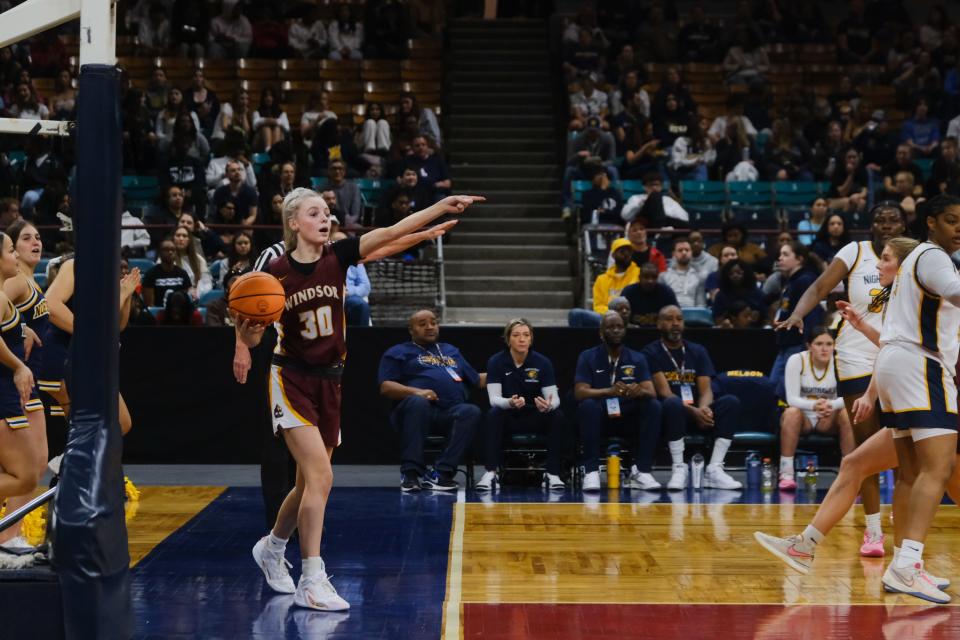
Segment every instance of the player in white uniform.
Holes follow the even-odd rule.
[[[819,433],[839,433],[841,452],[845,455],[854,449],[855,445],[848,415],[842,399],[837,396],[837,384],[834,368],[834,339],[824,327],[817,327],[810,335],[808,350],[792,355],[788,360],[785,372],[785,388],[788,407],[781,416],[781,464],[779,489],[784,490],[796,490],[793,462],[798,441],[801,435],[815,431]]]
[[[883,584],[888,591],[905,593],[937,603],[949,603],[950,597],[925,577],[922,560],[924,542],[956,462],[957,428],[957,392],[954,380],[960,328],[960,276],[949,255],[960,248],[960,197],[938,196],[930,201],[924,215],[928,231],[928,241],[921,244],[904,259],[893,283],[880,337],[881,350],[876,363],[874,380],[860,403],[880,398],[882,425],[896,429],[894,437],[901,468],[911,465],[917,472],[911,491],[900,553],[884,573]]]
[[[881,325],[881,309],[871,302],[880,290],[879,277],[877,269],[878,257],[889,239],[904,234],[906,227],[906,214],[897,202],[883,201],[872,208],[872,240],[851,242],[839,251],[827,269],[803,295],[791,316],[778,325],[778,329],[802,328],[802,318],[842,282],[849,302],[858,315],[879,332]],[[836,362],[837,394],[842,397],[849,413],[855,401],[867,390],[879,348],[842,322],[836,340]],[[866,526],[860,551],[863,556],[876,557],[884,556],[884,540],[880,517],[880,498],[878,477],[874,475],[865,480],[860,488]],[[858,447],[880,429],[876,415],[851,426]],[[793,462],[781,456],[781,466],[793,470]]]
[[[838,476],[831,486],[811,522],[801,534],[782,538],[759,532],[754,533],[755,538],[762,546],[791,567],[806,574],[812,566],[816,547],[844,517],[856,500],[858,490],[865,478],[884,470],[898,466],[897,453],[892,435],[893,429],[881,429],[849,455],[843,458]],[[883,306],[901,263],[918,246],[919,241],[898,236],[888,241],[883,250],[878,268],[882,290],[875,303]],[[907,516],[908,501],[915,477],[910,466],[900,469],[893,496],[894,528],[894,559],[898,555]],[[880,331],[869,324],[844,301],[837,304],[845,320],[851,327],[863,332],[868,339],[879,348],[880,342]],[[954,501],[960,501],[960,468],[956,468],[947,490]],[[860,422],[873,403],[869,399],[856,403],[858,411],[853,414],[854,423]],[[928,574],[928,578],[942,590],[949,586],[949,580]]]

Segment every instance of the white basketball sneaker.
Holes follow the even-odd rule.
[[[661,484],[656,480],[652,474],[633,470],[630,475],[627,482],[627,487],[631,489],[637,489],[647,491],[655,491],[661,489]]]
[[[672,465],[672,472],[671,477],[667,485],[668,490],[673,491],[684,490],[687,486],[689,470],[687,465],[681,463]]]
[[[586,492],[595,491],[600,491],[600,479],[598,471],[593,471],[585,474],[583,479],[582,490]]]
[[[294,604],[301,607],[324,611],[344,611],[350,608],[349,603],[340,596],[330,582],[324,569],[319,574],[311,577],[301,575],[294,598]]]
[[[731,490],[742,488],[742,483],[734,479],[726,472],[722,463],[717,464],[711,464],[706,467],[704,478],[704,487]]]
[[[288,594],[295,593],[297,589],[289,572],[291,565],[286,559],[283,553],[272,551],[268,544],[268,536],[264,536],[254,546],[252,552],[255,561],[262,571],[269,587],[279,593],[284,593]]]
[[[486,471],[478,482],[476,483],[475,488],[476,491],[490,491],[495,489],[498,482],[496,471]]]
[[[918,562],[906,568],[896,568],[896,562],[891,562],[883,576],[882,581],[886,592],[900,593],[938,604],[948,604],[951,600],[951,596],[940,590],[937,586],[923,570],[923,562]]]

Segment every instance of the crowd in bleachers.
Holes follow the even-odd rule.
[[[563,68],[569,97],[568,152],[562,206],[571,226],[583,226],[584,278],[588,286],[610,265],[609,240],[617,235],[615,226],[709,230],[691,247],[694,259],[706,254],[721,258],[726,246],[743,264],[769,297],[776,298],[778,247],[794,236],[812,251],[818,263],[832,260],[837,250],[871,223],[866,213],[874,202],[894,200],[906,211],[911,231],[918,231],[917,204],[941,193],[960,194],[960,33],[942,5],[920,21],[907,12],[902,2],[853,0],[839,10],[843,15],[828,21],[817,3],[758,2],[696,6],[680,16],[671,2],[651,2],[644,11],[630,11],[602,2],[570,18],[562,32]],[[669,268],[658,263],[659,280],[669,284],[683,307],[712,308],[712,319],[718,326],[737,323],[726,304],[716,307],[723,265],[693,263],[700,276],[678,275],[675,256]],[[577,323],[588,317],[592,325],[591,292],[585,287],[584,310],[576,310],[570,319]],[[633,243],[634,261],[640,266],[652,259],[642,244]],[[751,324],[760,327],[770,320],[761,305],[751,305],[758,314]],[[659,235],[657,242],[666,255],[674,253],[670,235]],[[594,290],[592,310],[602,313]],[[701,285],[705,296],[689,293]]]
[[[417,2],[314,3],[292,0],[270,3],[144,0],[119,5],[117,49],[122,76],[123,178],[124,208],[123,255],[143,268],[163,269],[164,241],[174,244],[171,266],[187,274],[182,286],[143,296],[161,308],[175,289],[205,318],[208,304],[222,296],[229,274],[249,268],[259,252],[282,239],[280,207],[284,195],[302,185],[322,191],[343,233],[361,233],[364,227],[390,223],[447,195],[452,184],[442,150],[442,135],[438,118],[442,70],[438,41],[431,36],[438,24],[433,3]],[[61,255],[72,250],[72,234],[57,230],[69,214],[74,168],[72,141],[40,137],[0,136],[0,229],[21,216],[41,226],[47,256]],[[78,99],[76,22],[0,50],[0,117],[75,120]],[[144,278],[146,291],[157,278]],[[368,312],[352,320],[369,321]],[[406,257],[420,256],[415,248]]]

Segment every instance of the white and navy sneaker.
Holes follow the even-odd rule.
[[[449,492],[458,490],[459,484],[453,479],[451,475],[447,473],[441,473],[434,469],[421,480],[421,487],[428,490]]]
[[[421,492],[421,478],[415,471],[404,471],[401,476],[401,482],[400,487],[402,492],[406,493],[417,492]]]

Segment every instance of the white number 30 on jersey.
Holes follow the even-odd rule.
[[[302,323],[301,335],[304,339],[309,340],[332,335],[334,331],[331,306],[327,305],[319,308],[314,311],[307,311],[300,313],[298,317]]]

